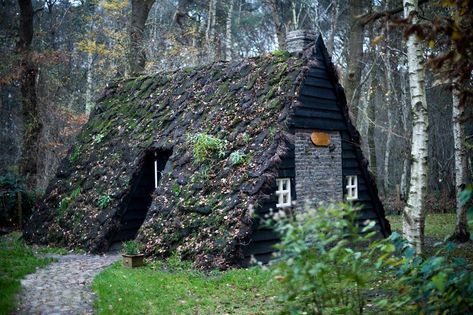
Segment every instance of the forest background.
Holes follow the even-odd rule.
[[[432,212],[452,212],[456,210],[458,189],[464,187],[473,178],[473,125],[469,103],[471,87],[471,61],[464,63],[466,57],[471,57],[471,4],[467,1],[419,1],[416,25],[409,19],[403,20],[403,0],[168,0],[0,0],[0,181],[13,183],[32,196],[41,195],[94,107],[94,101],[111,80],[143,73],[153,73],[225,60],[229,62],[278,50],[285,50],[285,32],[298,29],[312,30],[321,33],[344,86],[353,120],[363,139],[363,151],[376,178],[380,194],[389,213],[402,211],[409,192],[413,114],[410,98],[407,41],[409,34],[416,33],[422,41],[422,58],[429,61],[425,78],[426,100],[428,107],[428,139],[425,208]],[[460,145],[455,145],[454,130],[457,122],[461,124]],[[458,178],[458,149],[463,156],[461,182]],[[461,84],[460,90],[451,88],[459,79]],[[451,54],[452,49],[461,55]]]

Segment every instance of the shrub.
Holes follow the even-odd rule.
[[[226,141],[212,136],[207,134],[197,133],[198,134],[188,136],[189,141],[193,145],[193,149],[194,161],[197,163],[208,163],[212,160],[216,158],[221,158],[225,155],[225,151],[227,143]]]
[[[294,314],[321,314],[325,313],[350,314],[363,314],[366,310],[370,287],[377,283],[382,283],[381,297],[377,297],[371,306],[371,311],[390,314],[473,314],[473,276],[464,259],[450,257],[455,245],[439,243],[436,255],[426,258],[415,255],[415,250],[396,232],[385,240],[372,241],[373,233],[366,233],[374,224],[366,225],[361,234],[356,222],[356,210],[348,205],[335,206],[323,207],[290,217],[281,212],[276,214],[275,228],[281,235],[281,240],[279,257],[275,264],[274,275],[284,288],[279,300],[284,303],[285,313]],[[465,192],[465,200],[471,197],[471,193]]]
[[[12,226],[18,223],[19,219],[18,215],[19,203],[19,196],[21,196],[21,204],[23,223],[28,217],[34,204],[37,194],[27,189],[23,180],[18,176],[11,172],[6,172],[0,176],[0,226]]]
[[[377,301],[377,306],[390,313],[397,314],[469,314],[473,312],[473,277],[469,267],[463,258],[454,258],[450,256],[455,246],[451,243],[443,244],[437,243],[438,249],[436,255],[425,258],[415,255],[414,249],[397,233],[393,233],[388,240],[375,244],[373,250],[382,250],[385,254],[378,257],[376,265],[380,268],[395,273],[395,283],[399,293],[389,298],[382,298]]]
[[[126,241],[124,242],[123,243],[123,253],[127,255],[137,255],[141,253],[142,248],[141,244],[135,241]]]
[[[284,287],[280,299],[286,309],[285,312],[292,314],[319,314],[326,313],[361,314],[366,303],[364,291],[373,278],[374,273],[368,271],[372,268],[372,261],[367,250],[357,250],[372,237],[373,233],[360,234],[359,229],[355,223],[356,210],[347,204],[325,207],[321,207],[315,210],[308,210],[304,213],[289,217],[281,213],[276,215],[275,229],[281,234],[281,243],[277,246],[280,250],[274,271],[275,279],[281,282]],[[363,232],[367,232],[374,224],[370,224]]]

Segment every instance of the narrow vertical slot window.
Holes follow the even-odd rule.
[[[291,198],[291,187],[290,178],[281,178],[276,180],[278,188],[276,192],[276,194],[278,197],[278,202],[276,205],[277,208],[289,207],[292,205]]]
[[[357,176],[348,176],[346,177],[347,181],[346,190],[347,192],[346,199],[350,201],[351,200],[357,200],[358,198],[358,185]]]
[[[158,187],[159,176],[158,169],[157,153],[155,151],[154,156],[154,181],[155,189],[159,188]]]

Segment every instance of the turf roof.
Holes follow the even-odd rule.
[[[147,255],[165,256],[176,250],[183,258],[192,259],[199,266],[224,268],[240,259],[239,244],[251,230],[251,205],[257,205],[265,195],[265,189],[273,182],[277,163],[287,150],[289,136],[286,123],[289,114],[297,102],[298,91],[308,65],[308,58],[301,55],[295,56],[281,51],[233,63],[219,62],[199,68],[188,68],[116,82],[107,88],[67,158],[63,161],[42,202],[35,211],[25,234],[29,240],[85,249],[94,252],[105,250],[111,234],[119,227],[119,216],[123,211],[121,206],[147,151],[156,148],[172,149],[170,160],[172,168],[163,174],[160,186],[153,196],[153,202],[138,237],[145,243]],[[193,137],[198,134],[212,136],[220,145],[220,152],[211,152],[202,161],[195,158]]]

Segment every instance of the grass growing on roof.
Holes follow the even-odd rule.
[[[193,270],[187,263],[177,263],[171,260],[165,263],[153,263],[142,268],[130,269],[123,267],[120,263],[116,263],[98,275],[93,282],[93,290],[99,295],[94,305],[99,314],[258,314],[268,314],[276,312],[279,308],[276,303],[275,297],[279,284],[270,282],[271,272],[258,267],[247,269],[236,269],[223,272],[215,271],[208,273]]]
[[[21,241],[21,234],[17,232],[13,232],[13,233],[0,237],[0,314],[10,314],[13,310],[15,306],[15,296],[19,291],[21,287],[20,280],[22,278],[27,274],[35,272],[38,267],[43,267],[52,261],[52,259],[46,258],[38,258],[34,256],[32,250]]]

